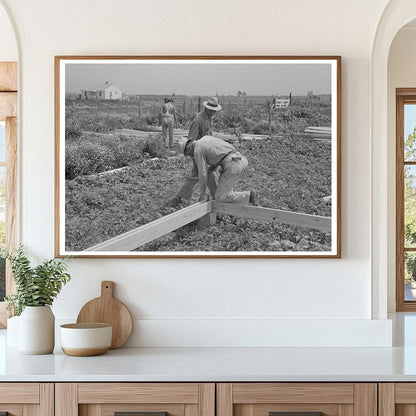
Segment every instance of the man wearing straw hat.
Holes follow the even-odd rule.
[[[205,108],[196,115],[195,119],[191,123],[187,139],[193,141],[198,140],[207,135],[212,135],[212,118],[222,108],[216,97],[210,97],[208,100],[203,102]],[[190,200],[195,186],[198,182],[198,170],[194,161],[193,164],[192,169],[189,175],[185,177],[181,188],[175,197],[166,203],[171,206],[178,206],[183,200],[188,201]],[[215,195],[217,181],[218,181],[217,174],[213,171],[209,173],[208,182],[208,187],[211,193],[211,197]]]
[[[241,175],[248,165],[246,157],[239,152],[229,143],[219,138],[212,136],[205,136],[198,140],[188,140],[185,138],[180,139],[178,143],[179,152],[192,158],[198,170],[198,180],[200,189],[199,202],[206,200],[206,191],[209,172],[215,170],[220,166],[221,170],[218,181],[217,187],[214,195],[214,199],[220,202],[248,205],[249,204],[258,205],[259,192],[255,190],[247,191],[234,191],[234,187]]]

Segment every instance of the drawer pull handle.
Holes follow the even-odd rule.
[[[322,412],[317,412],[311,411],[313,412],[291,411],[287,411],[285,412],[269,412],[269,416],[323,416]]]
[[[168,412],[160,412],[142,411],[139,411],[135,412],[116,412],[115,411],[114,416],[167,416]]]

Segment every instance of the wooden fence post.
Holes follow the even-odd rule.
[[[213,212],[201,217],[198,221],[198,228],[201,230],[203,230],[211,226],[216,224],[217,217],[216,213],[213,213]]]
[[[267,99],[267,103],[268,119],[268,129],[269,135],[270,137],[272,133],[271,124],[271,114],[272,110],[270,101],[268,100]]]

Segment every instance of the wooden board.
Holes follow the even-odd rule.
[[[234,404],[255,404],[278,403],[291,403],[302,404],[320,403],[354,404],[354,385],[350,383],[235,383],[233,386],[233,398]]]
[[[120,301],[113,297],[113,293],[115,284],[111,281],[103,281],[101,284],[101,296],[90,301],[83,306],[77,317],[77,323],[107,323],[112,325],[112,340],[111,349],[117,348],[121,346],[127,341],[131,334],[132,330],[132,317],[127,307]]]
[[[118,134],[126,136],[131,136],[147,138],[150,136],[157,134],[161,134],[162,130],[147,131],[130,129],[124,129],[115,129],[115,133]],[[173,130],[174,136],[183,136],[187,137],[189,132],[188,130],[174,128],[176,129]]]
[[[115,129],[115,133],[125,136],[133,136],[141,138],[148,138],[153,135],[157,134],[161,134],[161,130],[150,131],[146,131],[130,129]],[[218,137],[224,140],[233,142],[237,140],[237,136],[220,132],[214,132],[214,136]],[[189,130],[182,129],[178,128],[174,128],[173,133],[175,138],[188,137]]]
[[[143,245],[202,217],[212,212],[212,201],[200,202],[196,203],[144,225],[115,237],[92,247],[86,249],[85,251],[131,251]]]
[[[326,217],[294,212],[256,206],[243,205],[213,201],[213,212],[217,214],[223,214],[272,222],[273,223],[280,223],[302,227],[316,229],[326,232],[330,232],[332,224],[330,217]]]
[[[83,404],[92,404],[97,403],[102,404],[109,403],[116,403],[159,404],[163,403],[170,404],[199,403],[200,385],[197,383],[78,383],[78,403]],[[162,412],[166,409],[160,409]]]

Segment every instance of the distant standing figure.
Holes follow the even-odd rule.
[[[174,148],[173,147],[173,130],[177,123],[176,116],[176,108],[174,107],[173,100],[169,98],[165,98],[164,103],[161,110],[161,117],[162,133],[166,143],[167,141],[167,136],[169,133],[169,137],[168,144],[170,149]]]
[[[216,97],[212,97],[203,102],[204,108],[205,109],[198,113],[190,125],[188,136],[188,140],[194,141],[198,140],[207,135],[212,135],[212,118],[222,108]],[[176,206],[180,204],[183,200],[190,201],[195,186],[198,182],[198,171],[194,161],[190,174],[184,178],[184,181],[182,187],[174,198],[168,202],[169,205]],[[212,196],[215,195],[217,178],[214,172],[211,172],[208,179],[208,186]]]
[[[234,191],[234,187],[243,172],[248,167],[248,162],[245,156],[241,154],[229,143],[219,138],[212,136],[205,136],[198,140],[188,140],[184,138],[178,142],[179,151],[186,156],[190,156],[196,165],[198,170],[198,178],[200,190],[199,201],[204,201],[206,198],[206,190],[210,171],[216,170],[219,166],[222,168],[219,177],[214,199],[221,202],[249,205],[248,204],[258,205],[258,199],[259,195],[258,191],[253,190],[249,191]]]

